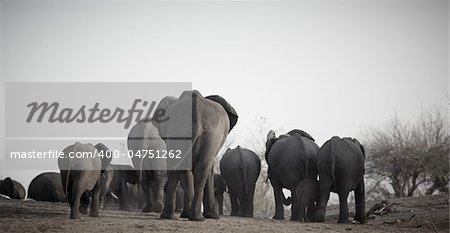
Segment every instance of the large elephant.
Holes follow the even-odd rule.
[[[90,211],[90,216],[94,217],[98,217],[99,204],[100,198],[101,171],[106,169],[112,159],[106,156],[100,157],[96,151],[96,148],[101,148],[105,146],[97,144],[95,148],[92,144],[82,144],[78,142],[73,145],[68,146],[63,150],[64,156],[59,158],[58,159],[58,166],[60,170],[63,189],[71,208],[70,218],[75,219],[80,218],[80,199],[82,198],[89,203],[89,192],[92,191],[92,201]]]
[[[265,156],[268,166],[268,176],[273,187],[276,210],[273,219],[284,219],[284,211],[283,204],[287,205],[292,204],[291,211],[291,216],[290,220],[294,221],[298,219],[298,205],[296,195],[296,190],[298,183],[306,177],[313,179],[317,178],[316,155],[319,149],[313,138],[307,133],[301,130],[293,130],[288,133],[277,138],[272,130],[268,134],[266,144],[266,151]],[[292,198],[286,199],[282,191],[283,187],[291,191]],[[311,219],[314,217],[312,212],[307,212]]]
[[[139,180],[145,196],[146,206],[144,207],[143,212],[161,212],[163,208],[163,198],[164,190],[167,180],[167,174],[165,160],[154,158],[150,158],[150,153],[163,153],[166,149],[166,144],[161,138],[158,130],[150,119],[145,119],[138,122],[131,130],[128,136],[128,148],[133,154],[132,160],[134,167],[138,173]]]
[[[61,181],[61,177],[60,173],[54,172],[45,172],[47,173],[42,173],[35,177],[31,182],[28,188],[28,197],[36,201],[60,202],[65,202],[66,198]]]
[[[223,193],[226,192],[226,184],[223,178],[220,174],[214,174],[214,195],[218,205],[218,209],[219,215],[223,215]]]
[[[3,194],[13,199],[24,199],[25,197],[25,189],[22,184],[14,180],[9,177],[7,177],[1,182],[0,189],[0,194]]]
[[[319,196],[319,185],[317,179],[311,179],[307,177],[302,180],[299,183],[296,190],[296,194],[299,212],[298,219],[300,221],[314,221],[314,219],[310,219],[306,214],[306,208],[311,216],[316,213],[316,206]]]
[[[320,195],[318,209],[316,215],[316,221],[323,222],[325,218],[326,207],[329,197],[331,191],[338,194],[340,204],[339,223],[349,223],[347,199],[349,192],[353,190],[355,195],[356,209],[355,220],[361,223],[365,223],[365,199],[364,174],[364,168],[365,152],[364,148],[356,139],[348,138],[341,138],[334,136],[321,147],[317,157],[317,166],[319,173],[319,177]]]
[[[255,185],[260,173],[261,167],[261,163],[257,154],[250,150],[238,146],[234,149],[227,149],[220,162],[220,171],[227,185],[231,203],[231,216],[253,217],[253,198],[255,189]]]
[[[190,220],[199,221],[205,218],[210,218],[219,219],[214,197],[214,190],[213,167],[215,157],[224,143],[228,134],[237,121],[238,116],[236,112],[226,100],[219,96],[210,96],[205,98],[197,91],[184,91],[178,100],[167,108],[167,115],[169,118],[168,124],[163,124],[163,133],[169,139],[176,139],[174,140],[166,140],[167,150],[179,150],[183,153],[182,158],[186,159],[190,157],[192,160],[192,168],[185,170],[173,170],[168,172],[167,193],[163,212],[160,217],[170,219],[174,218],[176,198],[176,187],[179,180],[185,184],[183,188],[187,187],[185,194],[190,195],[184,199],[192,203],[186,203],[181,217],[189,217]],[[203,217],[201,211],[202,200],[204,205]]]

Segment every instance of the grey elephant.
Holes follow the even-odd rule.
[[[294,129],[287,134],[277,138],[272,130],[268,134],[266,144],[266,149],[265,156],[268,166],[268,177],[273,187],[276,209],[273,219],[284,219],[284,213],[283,204],[286,205],[292,204],[291,211],[291,216],[290,220],[295,221],[298,219],[298,205],[296,195],[296,190],[298,183],[306,177],[313,179],[317,178],[316,155],[319,149],[313,138],[307,133],[301,130]],[[286,199],[282,191],[283,187],[291,191],[292,198]],[[310,219],[314,217],[312,212],[308,212]]]
[[[150,119],[145,119],[137,123],[130,131],[127,142],[129,151],[133,152],[132,162],[134,167],[138,173],[139,182],[144,192],[146,202],[146,206],[144,207],[143,212],[161,212],[163,208],[163,194],[167,179],[166,163],[164,159],[150,158],[150,153],[156,154],[157,153],[163,153],[166,149],[166,144],[160,136],[158,128],[155,127]],[[143,155],[147,152],[147,156]]]
[[[13,199],[24,199],[25,197],[25,189],[22,184],[21,184],[15,180],[14,180],[9,177],[7,177],[1,182],[0,189],[0,194],[1,194],[5,195]]]
[[[167,150],[178,150],[183,153],[182,158],[191,158],[192,169],[184,170],[173,170],[168,172],[167,195],[166,194],[164,209],[160,218],[173,219],[175,210],[176,197],[175,193],[177,184],[179,180],[185,184],[183,188],[188,187],[184,199],[192,203],[186,203],[181,217],[189,217],[190,220],[199,221],[209,218],[218,219],[219,217],[215,203],[214,192],[213,166],[215,157],[224,143],[228,134],[237,122],[238,115],[231,105],[224,99],[219,96],[210,96],[205,98],[197,91],[184,91],[178,100],[167,108],[167,115],[170,119],[167,123],[163,125],[163,133],[168,139],[181,138],[186,140],[166,140]],[[201,213],[201,207],[202,201],[204,206],[203,216]],[[189,159],[180,161],[182,162],[189,161]]]
[[[100,158],[98,155],[99,151],[91,144],[82,144],[78,142],[73,145],[68,146],[63,150],[64,156],[59,158],[58,159],[58,166],[60,170],[62,185],[71,209],[70,218],[72,219],[76,219],[80,218],[81,199],[83,198],[85,202],[89,202],[89,196],[92,195],[92,201],[89,215],[93,217],[98,217],[99,204],[100,198],[101,171],[106,169],[112,159],[105,156]],[[102,148],[104,145],[97,144],[97,148]],[[87,155],[82,158],[81,154]],[[84,203],[86,207],[88,203]]]
[[[220,162],[220,168],[222,176],[223,177],[228,188],[228,192],[230,196],[231,204],[231,216],[253,217],[253,198],[255,190],[255,185],[260,173],[261,167],[261,162],[257,154],[250,150],[238,146],[234,149],[227,149]]]
[[[365,152],[364,148],[356,139],[348,138],[342,138],[334,136],[321,147],[317,157],[317,166],[319,173],[319,177],[320,195],[318,209],[316,213],[316,221],[323,222],[325,218],[326,207],[329,197],[331,191],[337,193],[339,197],[340,207],[339,218],[338,223],[349,223],[347,198],[350,191],[354,190],[356,210],[355,220],[361,223],[365,223],[365,198],[364,175],[364,168]]]
[[[302,180],[299,183],[296,190],[296,195],[298,206],[299,211],[298,220],[307,222],[316,220],[314,219],[309,219],[306,213],[307,208],[310,215],[310,217],[315,215],[316,211],[316,205],[319,198],[319,184],[317,179],[312,179],[307,177]]]
[[[107,207],[107,195],[110,194],[110,188],[112,181],[114,177],[114,171],[111,166],[111,163],[102,174],[101,182],[100,199],[100,208],[102,209],[106,209]]]
[[[66,196],[65,196],[61,180],[61,176],[60,173],[54,172],[46,172],[40,174],[34,178],[31,182],[28,188],[28,197],[36,201],[60,202],[66,202]]]
[[[226,193],[226,184],[223,178],[220,174],[214,174],[214,195],[218,205],[218,211],[219,215],[223,215],[223,195],[225,191]]]

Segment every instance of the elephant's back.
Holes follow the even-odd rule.
[[[17,199],[24,199],[25,197],[25,189],[22,184],[8,177],[2,181],[2,184],[0,188],[0,193],[9,196],[10,198]]]
[[[65,197],[61,181],[61,177],[59,173],[51,172],[43,173],[34,178],[30,184],[28,190],[28,198],[38,201],[61,202],[65,201]]]
[[[267,162],[269,166],[270,178],[275,179],[285,188],[296,187],[298,183],[304,176],[304,168],[302,165],[302,160],[305,156],[301,153],[298,152],[301,151],[301,146],[296,138],[292,137],[288,137],[279,140],[274,143],[269,153]]]
[[[243,148],[237,147],[237,148],[229,150],[224,154],[220,162],[220,169],[222,174],[226,176],[229,175],[234,175],[242,169],[247,169],[247,174],[257,179],[259,175],[261,167],[261,163],[259,158],[257,154],[250,150]]]

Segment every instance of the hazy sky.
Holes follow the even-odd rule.
[[[266,116],[268,127],[286,132],[293,128],[300,128],[312,134],[319,146],[333,135],[358,137],[364,128],[381,125],[396,113],[402,120],[412,120],[417,117],[421,108],[428,109],[438,108],[447,112],[448,101],[449,75],[449,7],[448,1],[296,1],[180,2],[84,2],[3,2],[1,6],[1,88],[3,93],[5,81],[78,81],[133,82],[180,81],[189,82],[204,95],[220,94],[234,106],[240,117],[237,125],[230,136],[239,144],[245,145],[257,127],[253,122],[256,117]],[[15,174],[11,171],[0,171],[0,177]],[[18,178],[28,186],[29,178]],[[0,114],[2,131],[4,114]],[[4,111],[4,96],[0,108]]]

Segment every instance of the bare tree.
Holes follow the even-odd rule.
[[[384,129],[373,128],[366,131],[364,142],[367,153],[366,166],[369,177],[379,180],[388,179],[396,197],[412,196],[417,192],[419,186],[429,186],[427,193],[430,194],[437,190],[444,192],[448,192],[449,168],[448,160],[449,148],[449,134],[446,119],[442,114],[437,111],[425,113],[423,111],[420,119],[414,123],[407,123],[401,122],[397,116],[394,116]]]

